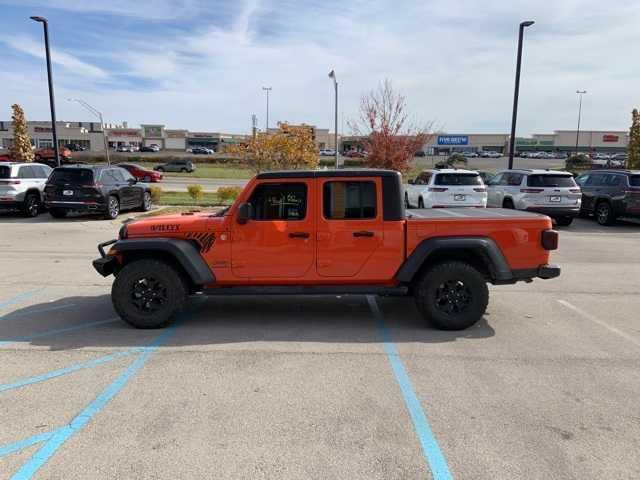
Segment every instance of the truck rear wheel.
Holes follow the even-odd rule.
[[[129,263],[118,273],[112,287],[112,301],[116,311],[124,321],[137,328],[148,329],[164,327],[171,323],[175,315],[185,303],[187,296],[187,287],[180,273],[170,265],[162,261],[150,259],[141,259]]]
[[[414,293],[418,309],[425,319],[439,329],[446,330],[460,330],[468,328],[478,322],[484,314],[487,308],[489,295],[486,280],[480,272],[466,262],[452,261],[439,264],[426,271],[415,286]]]

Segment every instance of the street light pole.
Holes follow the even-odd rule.
[[[265,133],[267,133],[268,135],[269,121],[269,93],[272,89],[272,87],[262,87],[262,90],[266,92],[266,128]]]
[[[55,106],[53,83],[52,80],[52,69],[50,51],[48,29],[48,22],[46,18],[37,16],[33,16],[29,18],[43,24],[46,56],[49,95],[51,115],[53,140],[53,144],[56,162],[58,166],[60,166],[59,147],[58,145],[56,123]]]
[[[516,124],[518,103],[522,52],[522,47],[524,28],[533,25],[535,21],[525,21],[520,23],[519,27],[519,31],[517,55],[516,75],[515,80],[514,96],[512,116],[511,132],[509,150],[509,161],[508,168],[513,169],[513,159],[514,155]]]
[[[68,98],[67,101],[74,101],[78,103],[99,118],[101,126],[102,133],[107,165],[110,165],[110,160],[107,140],[104,126],[103,117],[102,113],[83,100],[79,99],[72,98]]]
[[[581,114],[582,98],[585,93],[587,93],[586,90],[576,90],[576,94],[580,95],[579,96],[579,106],[578,119],[576,136],[575,155],[578,155],[579,136],[580,128]]]
[[[334,69],[327,75],[333,80],[335,93],[334,125],[334,131],[335,165],[335,169],[339,168],[339,157],[338,134],[338,85]]]

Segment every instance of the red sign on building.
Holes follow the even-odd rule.
[[[608,142],[615,143],[619,142],[619,137],[618,135],[606,134],[604,135],[603,136],[603,142]]]

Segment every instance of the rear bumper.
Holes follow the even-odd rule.
[[[524,211],[543,214],[553,218],[556,217],[560,217],[569,216],[574,217],[579,215],[580,211],[580,206],[564,207],[540,206],[527,207]]]
[[[21,208],[23,204],[23,202],[15,201],[16,200],[9,201],[5,201],[0,199],[0,210],[11,210]]]
[[[546,264],[532,269],[517,269],[512,271],[513,280],[518,281],[522,281],[531,280],[535,278],[545,279],[549,279],[558,277],[561,273],[561,267],[551,264]]]
[[[73,211],[84,212],[105,212],[107,209],[107,205],[102,203],[85,203],[81,202],[59,201],[45,201],[45,206],[48,208],[53,208]]]

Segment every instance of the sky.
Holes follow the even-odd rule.
[[[578,108],[577,89],[585,90],[581,129],[628,130],[633,107],[640,107],[640,62],[636,61],[640,37],[640,3],[636,0],[393,0],[151,0],[90,2],[83,0],[0,0],[0,120],[11,118],[10,104],[21,103],[29,120],[50,120],[42,26],[28,19],[34,14],[48,18],[58,120],[93,121],[92,115],[67,98],[81,98],[103,112],[106,123],[163,124],[169,128],[236,133],[250,132],[252,114],[256,114],[261,129],[267,119],[264,86],[270,86],[270,126],[279,121],[302,122],[333,130],[333,84],[327,73],[335,68],[339,89],[339,132],[349,134],[348,122],[357,117],[360,98],[387,78],[405,96],[412,122],[452,133],[509,133],[511,120],[518,24],[525,19],[537,22],[525,30],[517,135],[521,136],[576,128]]]

